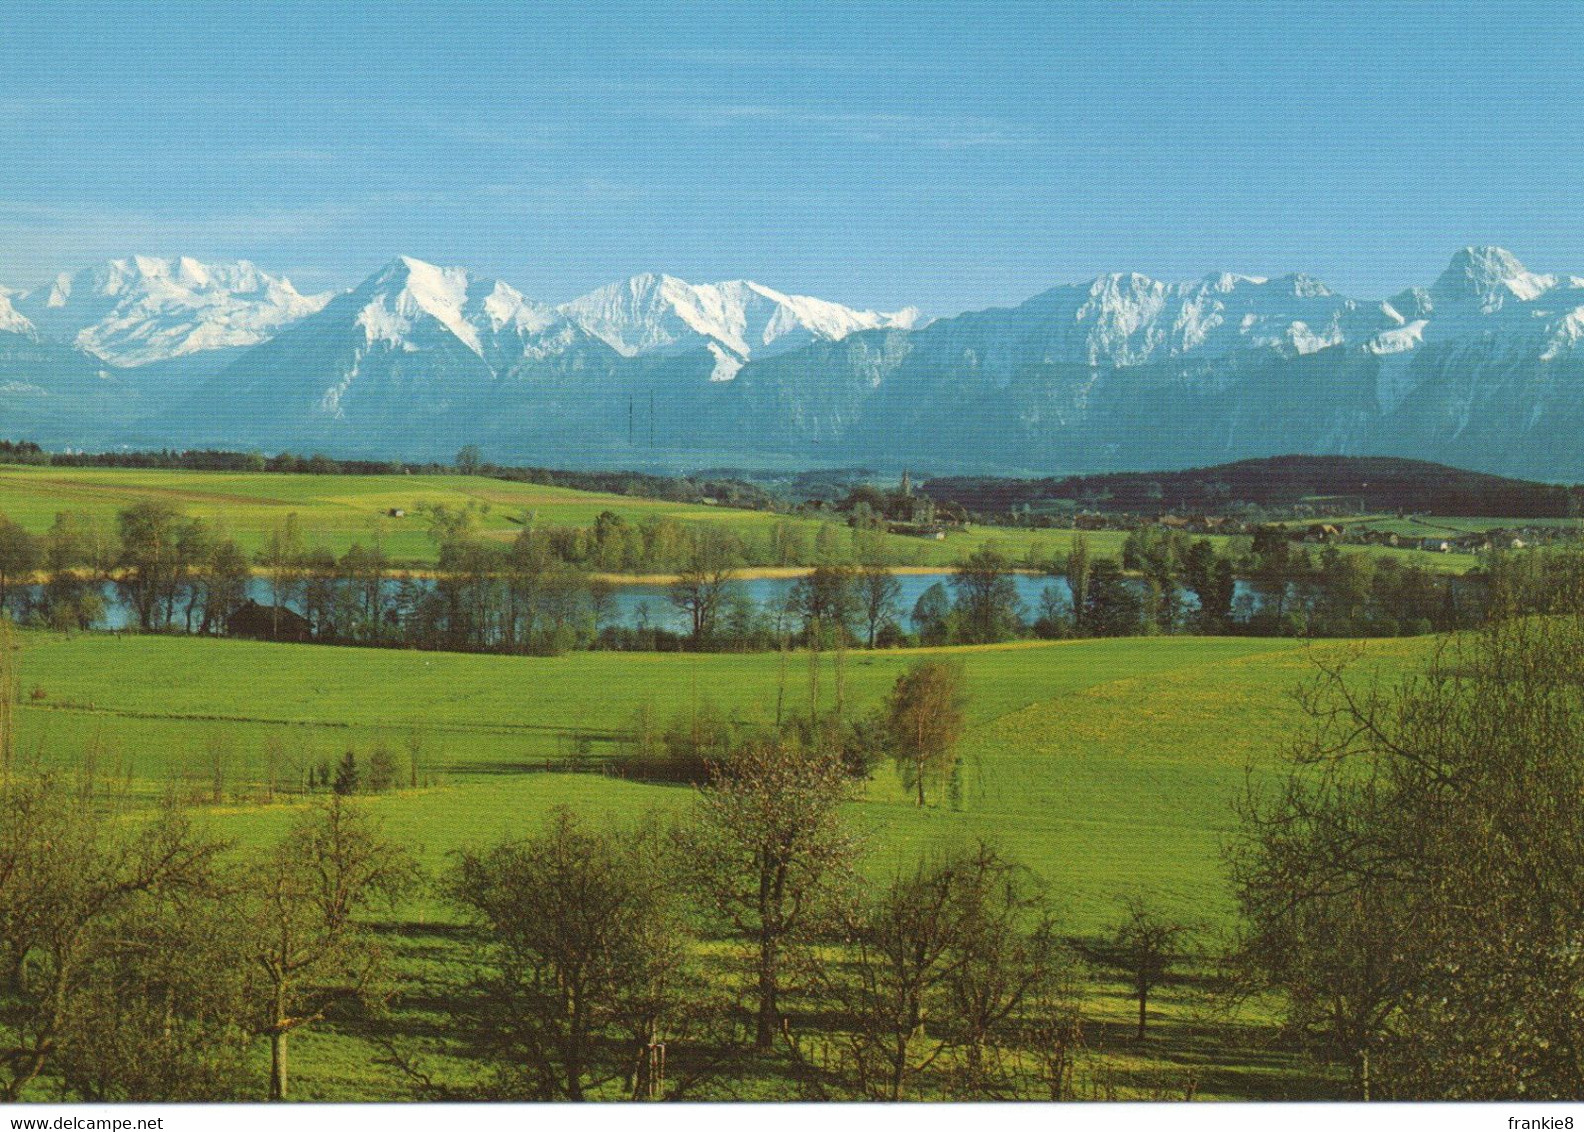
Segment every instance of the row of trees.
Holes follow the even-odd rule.
[[[989,545],[969,555],[904,611],[900,584],[875,550],[862,565],[822,564],[797,582],[785,601],[760,605],[744,595],[739,577],[750,555],[738,536],[717,525],[688,526],[661,519],[634,524],[606,511],[588,529],[527,524],[510,543],[480,536],[480,509],[436,505],[423,510],[438,556],[433,580],[395,572],[377,537],[338,556],[307,544],[294,516],[288,516],[250,560],[225,533],[162,502],[145,502],[119,512],[113,533],[85,516],[64,512],[41,539],[0,516],[0,600],[58,629],[90,625],[103,615],[102,579],[112,579],[119,599],[143,631],[225,632],[228,615],[246,599],[253,568],[265,572],[277,632],[285,609],[303,616],[314,640],[465,650],[552,653],[578,648],[770,649],[818,643],[873,647],[907,644],[988,643],[1021,636],[1074,637],[1179,633],[1327,636],[1404,635],[1471,627],[1496,610],[1533,607],[1566,555],[1549,551],[1493,552],[1476,576],[1452,577],[1388,558],[1324,548],[1317,559],[1296,556],[1283,531],[1263,529],[1244,553],[1222,553],[1210,542],[1159,529],[1131,532],[1120,560],[1093,555],[1080,534],[1065,559],[1038,567],[1066,584],[1047,586],[1033,610],[1020,597],[1013,561]],[[635,565],[675,569],[667,604],[685,619],[685,631],[671,632],[641,608],[636,625],[617,618],[617,590],[600,572]],[[15,583],[41,570],[46,584],[23,602]]]
[[[838,761],[816,751],[770,743],[745,745],[718,769],[683,820],[612,827],[558,809],[530,836],[464,852],[431,880],[357,803],[333,793],[303,812],[277,841],[241,860],[173,804],[109,821],[51,776],[8,775],[0,796],[0,1098],[194,1101],[290,1095],[292,1038],[329,1020],[365,1027],[403,990],[392,942],[369,918],[429,891],[454,906],[467,924],[453,983],[438,990],[465,1050],[486,1072],[471,1082],[442,1078],[431,1059],[457,1051],[384,1037],[385,1061],[429,1099],[656,1099],[732,1095],[737,1079],[773,1064],[802,1097],[1070,1097],[1081,1030],[1074,955],[1044,889],[1024,867],[982,842],[933,853],[875,886],[858,878],[862,843],[841,817],[851,786]],[[1139,990],[1141,1037],[1145,996],[1182,952],[1146,941],[1132,912],[1121,920],[1109,952]],[[255,1078],[253,1051],[269,1049],[268,1080]]]
[[[62,511],[44,536],[34,536],[10,519],[0,515],[0,608],[24,608],[39,621],[60,629],[89,627],[104,616],[103,579],[113,578],[118,595],[141,629],[149,631],[178,627],[190,633],[220,632],[227,614],[244,600],[251,564],[234,541],[203,520],[189,517],[165,502],[144,502],[119,511],[113,532],[90,515]],[[18,582],[30,581],[37,572],[45,576],[41,592],[24,603],[18,596]]]

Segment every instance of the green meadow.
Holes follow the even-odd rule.
[[[631,523],[662,517],[686,524],[718,524],[733,532],[751,550],[768,547],[772,526],[784,522],[799,528],[811,548],[824,526],[830,555],[843,560],[851,558],[851,534],[843,523],[732,508],[681,503],[458,475],[318,475],[0,466],[0,512],[36,534],[46,531],[59,511],[91,513],[113,527],[116,512],[142,500],[162,500],[225,531],[250,555],[293,514],[308,546],[322,546],[340,555],[356,541],[368,545],[377,539],[394,563],[417,567],[433,564],[437,553],[419,506],[478,507],[480,532],[499,539],[512,539],[525,522],[590,527],[601,512],[612,511]],[[1015,559],[1031,554],[1042,560],[1067,554],[1073,532],[971,527],[937,541],[897,535],[880,535],[886,556],[895,565],[948,566],[989,540]],[[1119,554],[1122,533],[1096,532],[1087,537],[1095,554]]]
[[[260,796],[270,759],[285,782],[308,764],[386,743],[403,767],[409,737],[420,736],[423,784],[366,799],[391,835],[414,848],[430,869],[443,869],[454,849],[527,834],[558,804],[623,824],[688,807],[692,788],[625,780],[598,769],[609,739],[646,706],[663,722],[709,707],[746,722],[808,709],[808,656],[577,653],[551,658],[488,656],[169,637],[23,632],[22,697],[18,724],[22,756],[135,799],[151,800],[176,783],[215,830],[245,850],[274,838],[299,809],[290,795]],[[1218,851],[1247,768],[1269,767],[1300,722],[1290,692],[1314,671],[1315,655],[1356,654],[1359,673],[1389,677],[1416,664],[1434,642],[1417,639],[1310,645],[1288,640],[1174,637],[1017,644],[941,650],[963,659],[971,697],[960,798],[919,809],[884,765],[851,803],[849,816],[868,844],[864,869],[878,880],[932,847],[988,837],[1048,880],[1071,935],[1103,933],[1122,895],[1144,891],[1213,940],[1230,928],[1232,909]],[[1142,1051],[1125,1042],[1131,1005],[1122,987],[1100,978],[1087,1000],[1092,1042],[1116,1052],[1107,1072],[1122,1072],[1128,1097],[1175,1089],[1190,1068],[1205,1098],[1334,1096],[1332,1079],[1274,1043],[1269,1014],[1256,1005],[1236,1017],[1211,1017],[1190,984],[1167,985],[1158,997],[1160,1040]],[[378,1069],[368,1023],[346,1022],[306,1033],[297,1051],[300,1099],[400,1099],[405,1086],[389,1069]],[[382,1033],[424,1032],[433,1019],[419,1003],[452,972],[457,948],[445,906],[426,895],[405,905],[387,927],[416,990],[380,1025]],[[920,650],[847,653],[842,680],[850,711],[871,709]],[[565,772],[580,735],[592,740],[590,770]],[[829,704],[837,672],[829,654],[819,667],[823,703]],[[460,1060],[445,1071],[465,1077],[472,1069]],[[773,1079],[754,1087],[777,1096]]]
[[[487,537],[509,541],[527,522],[588,528],[602,512],[611,511],[631,523],[663,518],[687,525],[718,525],[734,533],[755,563],[775,560],[770,545],[772,528],[783,522],[798,531],[810,557],[802,565],[854,560],[851,531],[839,521],[455,475],[327,475],[120,469],[87,469],[0,465],[0,513],[38,535],[47,530],[58,512],[69,510],[94,515],[112,529],[117,511],[144,500],[163,500],[223,531],[250,555],[261,549],[269,535],[294,515],[307,547],[324,547],[339,555],[354,543],[379,543],[395,564],[417,570],[434,564],[437,552],[420,506],[476,507],[479,530]],[[887,562],[898,567],[946,568],[988,543],[1014,561],[1062,561],[1071,548],[1076,531],[970,525],[936,540],[889,534],[875,535]],[[1384,517],[1364,517],[1354,520],[1335,520],[1424,538],[1522,524],[1514,519],[1427,519],[1422,522]],[[1443,572],[1461,573],[1479,564],[1475,554],[1434,553],[1412,548],[1349,548]],[[1119,556],[1126,535],[1120,531],[1093,531],[1082,534],[1094,556]],[[1209,539],[1224,553],[1228,539],[1214,535]],[[1571,520],[1540,521],[1559,526]]]
[[[393,824],[417,829],[433,864],[455,847],[531,825],[536,816],[565,801],[616,814],[685,803],[686,788],[626,782],[599,772],[600,758],[645,706],[664,724],[698,709],[716,709],[743,723],[770,721],[779,697],[788,713],[808,710],[808,654],[671,654],[582,652],[549,658],[470,655],[173,637],[60,636],[25,632],[18,746],[46,765],[79,774],[84,750],[94,750],[94,772],[107,782],[130,778],[136,793],[154,794],[174,779],[210,785],[215,762],[223,762],[226,824],[270,825],[285,809],[250,805],[273,746],[280,780],[292,783],[294,769],[385,743],[406,768],[406,744],[418,734],[425,788],[373,800]],[[1276,639],[1169,637],[847,653],[845,699],[855,713],[876,706],[902,670],[928,650],[962,657],[971,695],[960,802],[919,811],[884,767],[852,808],[872,839],[871,859],[879,869],[941,839],[994,836],[1049,878],[1070,900],[1077,925],[1091,928],[1108,913],[1111,897],[1127,884],[1157,889],[1200,917],[1225,917],[1215,845],[1246,767],[1270,760],[1298,720],[1289,694],[1313,669],[1312,649],[1333,656],[1357,650],[1364,669],[1393,672],[1427,651],[1425,639],[1315,645]],[[828,653],[820,664],[823,703],[833,695],[836,663]],[[583,737],[591,772],[564,772]]]

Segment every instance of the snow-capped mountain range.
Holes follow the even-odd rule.
[[[81,271],[60,274],[49,287],[13,295],[15,309],[39,334],[70,343],[114,366],[132,367],[211,350],[253,346],[270,338],[283,327],[324,307],[331,295],[301,296],[288,280],[265,273],[247,261],[209,266],[187,257],[171,260],[137,255]]]
[[[557,324],[581,327],[627,357],[714,348],[722,359],[722,380],[752,357],[784,352],[818,340],[835,340],[860,329],[916,326],[920,317],[916,308],[890,314],[856,310],[820,299],[785,294],[749,280],[697,285],[668,275],[645,274],[603,287],[556,308],[532,301],[505,283],[402,255],[346,294],[363,299],[358,316],[371,342],[400,343],[430,317],[483,358],[536,338]],[[134,256],[59,276],[48,286],[25,291],[0,286],[0,331],[39,334],[74,345],[112,365],[127,369],[205,351],[257,345],[339,298],[334,292],[302,296],[287,278],[268,274],[247,261],[209,265],[193,259]]]
[[[1584,480],[1584,277],[1532,272],[1500,247],[1462,249],[1436,281],[1377,302],[1344,297],[1306,274],[1269,279],[1221,273],[1183,284],[1118,273],[1049,290],[1014,308],[979,311],[925,323],[914,308],[891,313],[860,310],[743,281],[696,285],[662,274],[642,274],[553,307],[527,298],[507,283],[401,256],[346,293],[309,295],[252,265],[129,257],[26,292],[0,287],[0,434],[73,445],[157,443],[313,447],[348,454],[444,456],[457,441],[482,443],[494,458],[616,465],[743,460],[891,462],[1039,473],[1170,467],[1288,451],[1417,455],[1499,472]]]
[[[557,308],[561,314],[602,339],[625,357],[653,354],[679,354],[704,346],[716,360],[711,380],[730,380],[750,358],[773,356],[820,341],[836,341],[856,331],[883,328],[911,329],[920,322],[919,310],[910,307],[895,313],[860,311],[815,298],[789,295],[747,280],[697,286],[668,275],[642,274],[620,283],[611,284]]]

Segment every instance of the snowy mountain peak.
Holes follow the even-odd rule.
[[[51,286],[20,296],[15,306],[45,335],[70,342],[104,360],[127,368],[210,350],[253,346],[269,338],[283,327],[324,307],[331,295],[303,296],[286,278],[270,275],[246,260],[210,265],[187,256],[173,259],[136,255],[57,276]]]
[[[749,358],[771,356],[818,341],[836,341],[860,329],[913,328],[920,319],[915,307],[892,313],[858,310],[816,298],[787,294],[747,279],[696,285],[671,275],[646,273],[602,287],[556,309],[625,356],[682,353],[706,347],[716,357],[715,380],[730,380]]]
[[[1449,265],[1431,289],[1432,297],[1443,300],[1476,299],[1486,306],[1497,305],[1509,296],[1530,302],[1557,282],[1551,277],[1532,274],[1510,251],[1492,246],[1479,247],[1471,246],[1462,249],[1453,256]]]
[[[1247,276],[1233,273],[1224,272],[1209,275],[1201,282],[1201,289],[1226,294],[1236,291],[1240,286],[1246,284],[1263,285],[1269,281],[1263,277]]]
[[[11,301],[12,293],[0,287],[0,333],[21,334],[36,338],[36,331],[31,321],[17,311]]]
[[[1207,360],[1243,350],[1272,350],[1290,356],[1308,354],[1380,329],[1392,323],[1379,307],[1372,310],[1340,295],[1312,276],[1293,274],[1274,279],[1231,273],[1213,273],[1193,282],[1165,283],[1138,273],[1111,273],[1084,284],[1057,287],[1029,301],[1012,313],[1032,316],[1038,328],[1044,362],[1122,368],[1193,355]]]
[[[442,267],[404,255],[377,271],[343,300],[356,309],[354,320],[369,345],[380,343],[408,353],[434,344],[436,323],[442,334],[453,337],[493,368],[502,368],[534,347],[544,345],[537,340],[553,330],[564,329],[564,322],[552,310],[533,302],[502,281],[477,277],[460,267]]]
[[[1289,291],[1293,296],[1301,298],[1327,298],[1335,296],[1335,292],[1321,280],[1306,274],[1296,273],[1281,277],[1277,282]]]
[[[353,291],[353,298],[363,303],[355,319],[370,343],[384,342],[394,345],[410,345],[413,332],[424,316],[434,319],[459,339],[473,352],[482,356],[482,348],[477,332],[465,319],[463,312],[470,283],[468,273],[462,268],[443,268],[412,257],[400,256]]]

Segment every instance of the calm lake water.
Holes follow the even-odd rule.
[[[625,585],[617,588],[615,603],[618,623],[636,627],[645,616],[649,626],[687,633],[690,627],[687,617],[670,604],[665,586]],[[773,609],[783,607],[798,578],[754,578],[737,581],[738,592],[762,607]],[[946,584],[950,596],[950,573],[945,573],[895,575],[902,592],[895,606],[906,628],[908,616],[923,593],[935,583]],[[1047,586],[1054,586],[1065,598],[1071,593],[1064,579],[1024,575],[1012,575],[1018,594],[1025,606],[1024,615],[1028,620],[1036,616],[1042,592]]]
[[[682,633],[689,630],[688,618],[670,602],[666,585],[633,584],[616,586],[614,597],[614,622],[631,627],[647,626]],[[746,578],[733,583],[738,593],[762,607],[777,608],[783,606],[797,578]],[[904,624],[920,596],[933,584],[942,583],[950,590],[950,573],[896,575],[902,593],[896,605]],[[1018,594],[1026,606],[1024,614],[1028,620],[1036,616],[1043,589],[1053,587],[1065,597],[1070,593],[1065,579],[1023,575],[1012,575]],[[106,585],[103,590],[107,605],[102,627],[113,629],[128,628],[133,619],[132,610],[117,598],[114,586]],[[248,592],[253,599],[267,605],[271,600],[267,580],[254,578]],[[38,587],[31,587],[29,596],[37,596]],[[392,593],[397,583],[391,582]]]

